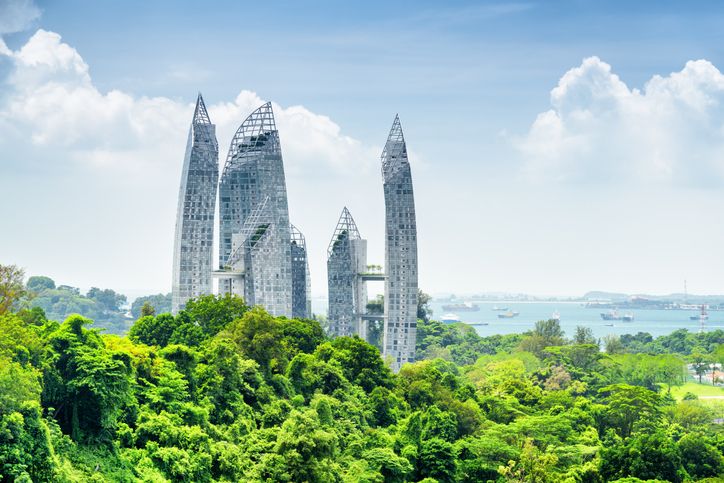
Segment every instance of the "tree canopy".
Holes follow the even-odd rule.
[[[603,353],[586,332],[577,331],[570,341],[551,320],[539,323],[528,335],[480,337],[466,327],[419,319],[420,360],[392,374],[375,347],[356,337],[328,338],[317,321],[275,317],[232,296],[208,296],[193,300],[176,316],[158,311],[138,317],[127,336],[103,333],[86,317],[73,314],[60,323],[16,307],[0,316],[0,481],[135,481],[442,482],[494,481],[499,482],[713,481],[724,473],[721,428],[714,421],[716,413],[699,400],[673,400],[668,388],[680,383],[689,345],[652,339],[641,343],[687,351]],[[713,359],[722,337],[695,345]]]

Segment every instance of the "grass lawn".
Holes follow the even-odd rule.
[[[690,392],[700,397],[706,397],[717,396],[723,398],[720,400],[724,402],[724,388],[705,384],[700,384],[697,382],[688,382],[681,386],[675,386],[671,388],[671,395],[677,400],[681,400],[686,393]]]

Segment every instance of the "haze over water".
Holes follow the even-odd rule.
[[[657,310],[645,309],[619,310],[619,315],[631,313],[634,317],[633,322],[613,321],[602,321],[600,314],[609,310],[604,308],[587,308],[579,302],[475,302],[481,309],[477,312],[466,312],[444,311],[441,306],[450,302],[433,301],[429,304],[433,311],[432,319],[439,320],[444,314],[455,313],[464,322],[472,324],[488,323],[488,325],[476,325],[475,328],[482,337],[498,334],[520,333],[533,329],[536,321],[549,319],[556,310],[560,315],[560,324],[567,337],[572,337],[578,325],[590,327],[597,338],[610,334],[620,335],[647,332],[655,337],[668,334],[678,329],[687,329],[692,333],[700,330],[700,322],[690,320],[690,316],[695,316],[698,312],[694,310]],[[705,331],[720,329],[724,328],[724,312],[710,310],[709,318],[704,327]],[[520,312],[517,317],[510,319],[499,319],[497,315],[502,312],[493,311],[493,307],[506,307],[510,310]]]

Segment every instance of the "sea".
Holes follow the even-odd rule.
[[[452,312],[459,317],[461,321],[472,325],[481,336],[499,334],[522,333],[533,329],[536,321],[550,319],[556,311],[560,316],[560,324],[567,336],[572,337],[577,326],[590,327],[595,337],[601,338],[608,335],[635,334],[639,332],[647,332],[654,336],[666,335],[678,329],[686,329],[693,333],[703,329],[699,320],[694,321],[689,318],[700,313],[696,310],[658,310],[646,309],[618,310],[619,315],[632,314],[635,319],[631,322],[601,320],[601,313],[607,313],[608,309],[599,307],[591,308],[580,302],[539,302],[501,301],[491,302],[470,300],[481,308],[476,312],[459,312],[442,310],[442,305],[450,303],[433,301],[429,304],[433,311],[432,319],[437,319]],[[724,311],[709,311],[709,320],[704,322],[703,331],[724,329]],[[519,315],[511,319],[498,319],[499,311],[495,311],[494,307],[507,309],[514,312],[519,312]]]
[[[645,309],[619,310],[619,315],[631,313],[634,317],[633,322],[613,321],[603,321],[600,314],[609,311],[605,308],[588,308],[581,302],[557,302],[486,301],[466,300],[478,305],[481,309],[476,312],[451,311],[464,323],[471,324],[482,337],[499,334],[522,333],[533,329],[536,321],[550,319],[555,312],[560,313],[560,325],[568,337],[572,337],[577,326],[590,327],[595,337],[600,338],[609,335],[635,334],[639,332],[647,332],[653,336],[667,335],[678,329],[686,329],[692,332],[699,332],[702,328],[700,321],[693,321],[689,318],[698,314],[698,310],[659,310]],[[703,330],[708,331],[724,328],[724,311],[709,311],[709,320],[704,323]],[[439,320],[444,315],[451,313],[442,309],[442,305],[448,304],[448,301],[437,301],[433,300],[428,304],[433,311],[432,319]],[[320,298],[313,299],[313,313],[326,314],[326,299]],[[502,312],[493,310],[496,306],[520,313],[514,319],[499,319],[497,315]]]

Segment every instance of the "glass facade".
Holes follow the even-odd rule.
[[[181,179],[176,220],[174,246],[172,292],[172,312],[176,313],[183,308],[189,298],[212,293],[213,243],[214,220],[218,178],[218,145],[215,134],[215,126],[211,123],[201,94],[199,94],[188,138]]]
[[[240,126],[233,138],[221,178],[219,189],[220,235],[219,246],[219,264],[221,269],[233,268],[231,256],[234,249],[234,238],[238,248],[244,246],[244,257],[238,254],[233,261],[238,265],[240,259],[245,259],[244,280],[238,283],[231,280],[220,280],[220,291],[237,293],[244,296],[248,305],[260,305],[275,316],[292,316],[292,269],[290,243],[291,238],[284,170],[278,131],[275,124],[271,103],[266,103],[253,112]],[[244,285],[244,291],[234,285]]]
[[[385,206],[385,256],[386,274],[384,310],[386,316],[384,330],[383,352],[385,357],[390,359],[395,373],[405,362],[415,362],[418,288],[417,230],[412,180],[404,137],[398,115],[396,116],[381,157]]]
[[[357,334],[363,339],[367,339],[366,327],[360,316],[364,313],[367,300],[366,286],[360,275],[366,270],[367,261],[366,246],[366,240],[362,239],[355,223],[346,206],[342,212],[327,251],[328,293],[328,312],[329,334],[333,336],[351,336]]]
[[[290,246],[291,250],[292,274],[292,317],[297,318],[309,318],[312,316],[311,309],[311,287],[306,242],[303,234],[293,225],[290,226],[291,238]]]

